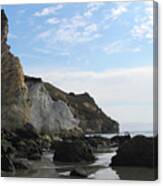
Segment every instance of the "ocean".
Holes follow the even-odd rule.
[[[126,131],[120,131],[120,133],[102,133],[90,134],[86,134],[86,137],[99,136],[107,138],[111,138],[118,135],[125,135]],[[127,131],[127,134],[128,132],[131,136],[132,137],[136,136],[137,135],[142,135],[148,137],[152,137],[156,136],[157,132],[149,131]]]

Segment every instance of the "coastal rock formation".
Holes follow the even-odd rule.
[[[45,86],[53,100],[61,100],[67,103],[67,104],[70,108],[75,118],[79,119],[79,127],[81,127],[85,133],[114,133],[119,131],[119,124],[114,120],[107,116],[97,105],[92,97],[87,93],[79,94],[69,93],[69,94],[59,89],[48,83],[45,83]]]
[[[18,58],[13,55],[10,51],[10,47],[7,44],[8,24],[8,20],[3,9],[1,12],[2,15],[1,18],[2,27],[1,25],[1,43],[2,49],[1,47],[2,73],[2,127],[10,129],[15,129],[21,127],[28,122],[32,123],[35,128],[40,132],[41,130],[45,132],[52,132],[59,133],[62,129],[67,130],[71,130],[74,128],[75,131],[78,131],[78,121],[73,116],[69,108],[65,102],[61,101],[53,101],[46,89],[41,79],[35,78],[24,77],[23,69]]]
[[[111,166],[126,166],[132,167],[130,166],[137,167],[153,167],[151,168],[157,167],[157,157],[155,156],[157,153],[157,145],[158,147],[157,140],[158,140],[157,137],[151,138],[143,136],[135,136],[130,140],[122,144],[119,148],[117,152],[117,155],[112,158],[112,161]]]
[[[73,130],[77,136],[83,132],[85,133],[118,132],[118,123],[106,115],[96,104],[93,98],[87,93],[75,95],[73,92],[68,94],[53,86],[48,83],[44,83],[40,78],[24,77],[23,69],[18,58],[13,55],[10,51],[10,48],[7,44],[8,25],[8,21],[3,9],[0,14],[2,14],[1,23],[2,24],[1,29],[2,34],[1,39],[1,43],[2,47],[1,51],[2,63],[2,127],[11,128],[15,129],[22,126],[27,123],[31,123],[39,132],[50,132],[60,134],[62,131],[72,133]]]
[[[45,87],[44,84],[40,78],[35,78],[26,76],[25,79],[29,92],[29,96],[32,104],[31,105],[31,111],[30,116],[31,120],[30,121],[37,130],[42,133],[47,133],[60,134],[62,130],[67,131],[73,131],[73,130],[77,131],[81,131],[78,127],[78,120],[74,118],[72,113],[71,112],[71,111],[65,102],[61,100],[56,101],[52,99]]]
[[[70,140],[71,139],[67,140],[55,142],[55,144],[53,144],[53,149],[54,147],[55,151],[53,159],[54,161],[63,162],[91,162],[95,160],[95,155],[94,157],[93,152],[89,144],[80,139],[76,139]]]
[[[2,9],[1,14],[1,69],[2,67],[1,75],[1,79],[2,85],[1,89],[2,93],[1,92],[2,100],[1,98],[2,104],[2,116],[2,128],[6,127],[7,128],[15,128],[20,127],[24,124],[29,121],[30,103],[29,104],[28,94],[28,90],[24,81],[24,76],[22,67],[18,58],[13,55],[10,51],[10,46],[6,43],[7,41],[8,27],[8,20],[3,10]]]
[[[27,124],[22,127],[23,128],[18,128],[13,131],[5,129],[7,128],[2,129],[1,134],[1,158],[2,166],[1,166],[3,171],[12,172],[13,172],[17,169],[28,169],[30,164],[31,163],[27,160],[36,160],[40,159],[42,154],[41,145],[41,139],[37,132],[33,127],[31,124]]]

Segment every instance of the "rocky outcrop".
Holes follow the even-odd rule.
[[[130,140],[122,144],[119,148],[117,152],[117,155],[112,158],[112,161],[111,166],[123,166],[128,167],[126,166],[133,167],[153,167],[151,168],[157,167],[157,151],[158,146],[157,137],[151,138],[153,137],[149,138],[144,136],[135,136]]]
[[[93,152],[89,144],[80,139],[72,139],[74,140],[66,139],[68,140],[61,141],[57,141],[53,143],[53,147],[55,151],[53,159],[56,162],[91,162],[95,160],[95,155],[94,157]]]
[[[29,121],[30,104],[29,102],[28,95],[28,91],[26,85],[24,81],[24,76],[22,67],[18,58],[13,55],[10,51],[10,47],[9,46],[6,42],[7,42],[8,26],[8,20],[4,12],[4,10],[1,10],[1,69],[2,67],[1,76],[1,80],[2,84],[1,91],[2,100],[1,98],[2,104],[2,128],[15,128],[20,127],[24,124]]]
[[[31,120],[30,121],[37,130],[42,133],[48,133],[59,134],[63,131],[65,131],[65,133],[69,131],[73,132],[78,131],[79,133],[82,132],[79,128],[78,125],[78,120],[74,118],[72,113],[71,111],[65,102],[61,100],[56,100],[56,101],[52,99],[44,85],[44,84],[40,78],[35,78],[26,76],[25,79],[29,92],[29,96],[32,104],[31,105],[31,111],[30,116]]]
[[[1,167],[3,171],[10,172],[15,172],[16,169],[26,169],[30,168],[30,162],[27,160],[36,160],[40,159],[42,154],[41,145],[41,139],[34,128],[33,128],[31,124],[27,124],[22,127],[23,128],[18,128],[14,131],[9,130],[5,129],[2,129],[1,134]]]
[[[70,108],[75,118],[79,119],[79,127],[81,127],[85,133],[114,133],[119,131],[119,124],[114,120],[107,116],[97,105],[94,100],[88,93],[78,94],[70,93],[68,94],[57,88],[48,83],[45,83],[45,86],[53,100],[61,100],[67,103],[67,104]]]

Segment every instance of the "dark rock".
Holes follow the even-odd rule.
[[[54,161],[65,162],[91,162],[95,160],[95,158],[92,151],[91,147],[86,143],[83,141],[79,139],[75,139],[77,140],[67,140],[60,142],[56,142],[55,146],[54,144],[55,151],[53,159]]]
[[[40,160],[41,158],[41,154],[39,153],[32,153],[34,154],[29,154],[28,157],[29,160]]]
[[[10,142],[4,139],[2,139],[1,144],[1,154],[4,155],[8,155],[13,154],[17,151],[15,149]]]
[[[40,159],[40,158],[42,154],[41,144],[40,140],[41,140],[39,136],[31,124],[26,124],[24,127],[17,129],[13,131],[5,130],[7,129],[2,129],[2,155],[11,154],[16,158],[23,158],[36,159]]]
[[[27,158],[31,160],[37,160],[41,158],[42,152],[41,147],[39,143],[37,143],[37,141],[32,140],[28,140],[27,142],[26,140],[27,147],[28,145],[28,150],[26,151],[27,153]]]
[[[10,172],[14,172],[15,170],[15,168],[11,157],[9,156],[2,156],[1,159],[1,169],[4,171]]]
[[[93,174],[98,170],[99,170],[100,167],[98,166],[84,166],[82,167],[77,168],[73,169],[70,173],[70,175],[73,179],[73,177],[76,178],[86,178],[90,175]]]
[[[16,169],[29,169],[31,167],[31,163],[26,159],[22,159],[24,158],[20,159],[15,159],[14,158],[13,163]]]
[[[126,134],[128,135],[118,135],[111,138],[111,143],[114,144],[118,145],[119,146],[123,144],[125,142],[129,141],[131,138],[130,134]]]
[[[112,161],[111,166],[129,166],[152,167],[156,167],[157,165],[157,137],[153,138],[150,138],[142,136],[137,136],[135,137],[134,137],[130,140],[127,142],[123,143],[120,147],[117,152],[117,155],[112,158]]]
[[[4,171],[10,172],[14,172],[15,170],[14,164],[13,163],[13,156],[14,156],[16,151],[14,147],[13,147],[11,143],[3,138],[2,137],[1,146],[1,169]]]
[[[41,78],[33,77],[25,75],[25,82],[29,81],[33,81],[34,83],[37,82],[42,82],[42,79]]]
[[[72,170],[70,174],[70,176],[75,177],[83,178],[87,178],[89,174],[87,170],[81,168],[77,168],[73,170]]]
[[[32,125],[33,124],[28,123],[23,126],[25,127],[20,128],[15,130],[15,134],[21,138],[26,139],[38,139],[39,137],[39,136],[36,130]]]
[[[122,180],[130,180],[147,181],[153,181],[157,179],[158,178],[157,173],[157,168],[152,168],[152,169],[148,167],[136,167],[120,166],[118,167],[116,166],[112,168],[118,175],[121,181]]]
[[[86,141],[92,148],[94,152],[110,152],[111,144],[111,143],[110,139],[99,136],[94,136],[92,137],[86,137],[84,138]]]

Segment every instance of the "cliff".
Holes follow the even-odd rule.
[[[23,69],[20,63],[19,58],[14,56],[10,51],[10,47],[7,43],[8,25],[8,20],[3,10],[1,10],[1,62],[2,70],[1,74],[2,80],[2,128],[15,129],[21,127],[27,123],[31,123],[37,130],[39,132],[50,133],[61,133],[63,130],[68,132],[71,131],[78,133],[78,132],[82,132],[78,127],[78,121],[74,117],[66,103],[62,101],[53,101],[40,78],[24,77]]]
[[[71,111],[65,102],[61,100],[56,100],[56,101],[52,99],[44,85],[44,84],[40,78],[29,77],[27,76],[26,75],[25,79],[29,92],[29,96],[32,103],[31,107],[30,120],[30,121],[37,130],[42,133],[48,133],[59,134],[63,131],[69,131],[78,132],[82,131],[78,128],[78,123],[79,121],[73,117],[73,115]]]
[[[60,134],[62,133],[79,135],[83,131],[86,133],[114,132],[118,132],[118,123],[106,115],[96,104],[93,98],[87,93],[76,95],[73,93],[68,94],[55,87],[48,83],[45,83],[39,78],[24,76],[23,70],[21,65],[19,59],[10,52],[10,48],[7,43],[8,25],[8,21],[6,16],[3,10],[1,12],[1,43],[2,81],[2,127],[7,128],[16,128],[22,126],[27,123],[31,123],[39,132],[47,133]]]
[[[61,100],[67,103],[67,104],[70,108],[75,118],[79,119],[79,127],[82,128],[85,133],[111,133],[118,132],[119,130],[119,124],[114,120],[107,116],[97,105],[94,100],[88,93],[78,94],[70,93],[68,94],[61,90],[48,83],[45,83],[45,86],[53,100]]]
[[[10,47],[7,43],[8,25],[8,20],[3,10],[1,10],[1,69],[2,67],[1,74],[1,83],[2,81],[1,90],[1,98],[2,104],[1,102],[2,110],[2,128],[5,127],[9,127],[13,128],[22,126],[24,124],[29,121],[30,103],[28,97],[28,90],[24,81],[24,77],[23,70],[18,57],[15,57],[10,51]]]

